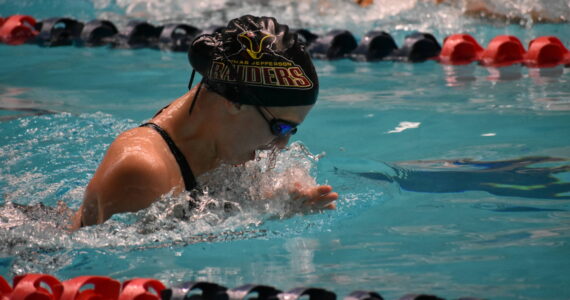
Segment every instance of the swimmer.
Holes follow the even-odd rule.
[[[462,5],[463,13],[468,16],[475,17],[479,17],[491,19],[500,20],[507,22],[519,22],[528,19],[538,23],[561,23],[568,22],[568,17],[564,15],[564,12],[553,10],[547,10],[549,5],[548,1],[543,1],[544,8],[539,8],[533,7],[524,12],[517,13],[513,13],[507,4],[500,1],[480,0],[464,0],[460,1],[456,0],[433,0],[438,4]]]
[[[477,17],[500,20],[507,22],[519,22],[528,19],[538,23],[565,23],[569,21],[566,9],[561,11],[555,9],[551,9],[551,5],[547,0],[543,1],[543,8],[535,7],[528,9],[525,13],[526,15],[517,14],[510,9],[506,2],[486,0],[421,0],[425,2],[432,2],[436,4],[446,4],[460,7],[466,16]],[[365,7],[369,6],[374,3],[374,0],[354,0],[356,4]]]
[[[288,27],[269,17],[256,17],[247,15],[233,20],[219,33],[201,35],[194,40],[189,51],[189,60],[194,69],[189,86],[190,91],[159,111],[150,121],[119,135],[111,145],[86,189],[82,205],[72,220],[72,229],[102,223],[117,213],[134,212],[148,207],[163,195],[171,192],[175,194],[199,189],[197,177],[224,164],[239,165],[254,159],[257,150],[283,149],[316,102],[319,84],[316,72],[311,60],[302,43],[297,40],[297,35],[289,32]],[[292,199],[302,202],[309,212],[333,208],[338,195],[328,184],[301,190],[297,184],[290,189]],[[192,88],[192,81],[196,71],[202,75],[202,81]]]

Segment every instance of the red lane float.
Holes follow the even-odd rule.
[[[9,297],[10,300],[59,300],[63,291],[63,287],[60,281],[51,275],[41,274],[26,274],[28,275],[15,276],[13,280],[13,289]]]
[[[0,277],[0,300],[10,299],[9,298],[10,293],[11,295],[12,289],[9,283],[1,276]]]
[[[448,65],[462,65],[469,64],[475,61],[479,61],[484,50],[476,40],[471,35],[465,34],[454,34],[444,39],[444,44],[438,59],[440,63]]]
[[[138,278],[130,280],[124,282],[122,287],[122,291],[118,299],[119,300],[160,300],[161,298],[160,294],[166,287],[159,281],[155,279],[145,278]]]
[[[491,40],[488,46],[482,54],[480,62],[483,66],[498,67],[504,67],[523,62],[526,51],[518,38],[514,36],[506,35],[502,35],[496,37]]]
[[[34,27],[36,24],[36,20],[30,16],[22,15],[15,15],[5,19],[0,29],[0,42],[12,45],[19,45],[24,43],[34,37],[38,34]]]
[[[107,300],[116,299],[119,297],[121,287],[121,283],[108,277],[100,276],[81,276],[63,282],[63,293],[60,300],[98,300],[103,299]],[[91,286],[94,288],[87,289],[85,288]]]
[[[62,283],[56,278],[50,275],[42,274],[26,274],[28,275],[15,276],[13,280],[13,289],[10,285],[3,277],[0,277],[0,300],[160,300],[162,291],[166,289],[165,285],[158,280],[149,278],[137,278],[125,281],[121,286],[120,282],[108,277],[102,276],[81,276],[73,278]]]
[[[568,50],[557,37],[551,36],[542,36],[531,41],[529,44],[528,52],[526,53],[524,62],[527,67],[536,68],[550,68],[567,62],[568,58],[570,54]]]

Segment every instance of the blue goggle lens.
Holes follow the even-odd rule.
[[[297,131],[297,127],[294,125],[281,121],[274,120],[272,127],[271,125],[272,131],[272,133],[277,136],[281,136],[294,135]]]

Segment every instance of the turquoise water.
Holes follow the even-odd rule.
[[[87,274],[108,275],[120,280],[136,277],[155,277],[170,285],[183,280],[208,280],[232,287],[251,282],[267,284],[283,289],[311,285],[333,290],[341,297],[356,289],[374,289],[390,300],[409,292],[431,293],[451,299],[463,296],[478,296],[490,299],[570,299],[567,279],[570,274],[570,163],[570,68],[539,71],[515,67],[501,78],[491,71],[475,65],[450,69],[433,62],[417,64],[391,63],[358,63],[347,60],[315,61],[321,82],[319,102],[299,130],[292,148],[281,155],[274,170],[263,172],[267,161],[252,162],[240,170],[219,169],[232,183],[209,178],[213,207],[197,213],[190,222],[178,219],[168,212],[185,199],[165,196],[157,205],[141,213],[118,215],[104,225],[69,233],[62,229],[66,211],[25,214],[5,203],[56,206],[60,200],[72,209],[79,207],[84,188],[115,135],[150,118],[157,110],[185,92],[190,71],[185,54],[147,50],[120,50],[65,47],[48,49],[30,45],[14,47],[0,45],[0,202],[6,206],[0,210],[0,275],[7,277],[28,272],[46,272],[64,279]],[[399,44],[405,34],[415,29],[433,31],[440,42],[447,33],[470,32],[484,45],[497,34],[515,34],[525,43],[539,35],[556,35],[569,46],[570,25],[507,25],[463,18],[453,10],[420,5],[408,10],[391,5],[395,13],[385,20],[368,21],[354,32],[358,35],[380,25],[392,32]],[[282,187],[295,180],[307,180],[311,174],[319,184],[330,183],[340,195],[337,210],[318,214],[291,216]],[[0,1],[0,14],[24,12],[45,17],[61,13],[87,19],[103,14],[130,15],[119,0],[101,9],[101,2],[47,3],[33,7]],[[227,212],[215,205],[222,202],[235,204],[240,210]],[[258,199],[262,189],[276,192],[274,199]],[[216,193],[216,188],[230,184],[236,193]],[[418,11],[432,16],[410,22]],[[350,29],[352,21],[335,25]]]

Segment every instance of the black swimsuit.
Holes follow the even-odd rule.
[[[197,187],[197,183],[193,173],[185,157],[165,130],[156,124],[149,122],[139,126],[142,127],[150,127],[157,131],[162,137],[167,144],[178,164],[184,181],[186,191],[192,191]]]

